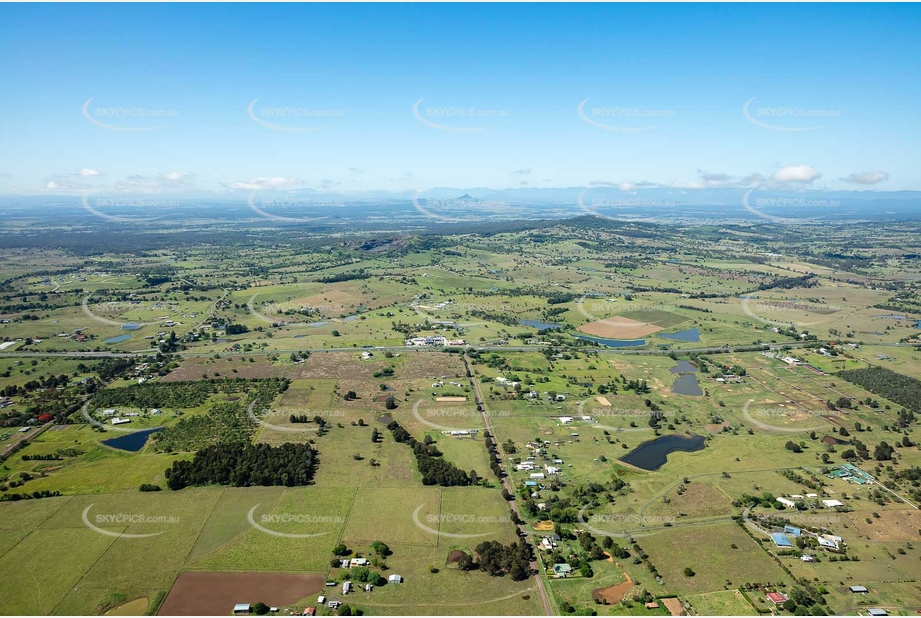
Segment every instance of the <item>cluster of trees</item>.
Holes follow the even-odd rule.
[[[456,486],[464,486],[472,484],[470,475],[458,468],[454,464],[443,459],[441,454],[428,437],[426,442],[419,442],[404,428],[397,421],[393,421],[387,425],[396,442],[405,443],[411,447],[416,458],[418,468],[422,475],[422,481],[424,485]]]
[[[837,373],[836,375],[850,382],[857,384],[869,392],[894,402],[912,412],[921,412],[921,380],[900,374],[884,367],[875,366],[866,368],[846,370]]]
[[[21,456],[22,460],[25,461],[37,460],[42,461],[56,461],[62,459],[60,455],[56,453],[46,454],[24,455]]]
[[[478,569],[494,576],[503,576],[508,575],[513,581],[521,581],[528,578],[531,574],[530,562],[533,558],[533,551],[530,545],[521,539],[509,545],[504,545],[497,541],[486,541],[475,546],[476,559],[465,553],[458,562],[459,569],[470,570]]]
[[[198,486],[216,484],[236,486],[298,486],[310,484],[317,464],[316,451],[308,444],[286,443],[276,447],[265,444],[242,442],[218,443],[204,448],[196,453],[192,460],[177,460],[165,473],[169,489],[178,490],[188,486]]]

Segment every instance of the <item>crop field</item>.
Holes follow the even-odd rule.
[[[260,577],[277,573],[314,587],[298,597],[278,595],[283,613],[315,604],[321,593],[367,615],[532,615],[545,613],[543,593],[553,614],[662,616],[682,602],[696,615],[793,614],[768,604],[764,590],[803,591],[828,614],[853,614],[876,605],[904,615],[921,609],[916,580],[921,557],[918,420],[902,410],[914,382],[890,383],[870,372],[857,381],[839,372],[881,367],[921,380],[916,284],[894,248],[876,248],[854,263],[824,254],[847,244],[835,229],[803,229],[802,245],[716,225],[707,231],[595,227],[569,222],[548,234],[535,230],[433,235],[306,234],[307,246],[271,241],[166,248],[130,258],[115,253],[75,257],[56,249],[2,251],[0,265],[16,295],[2,300],[0,338],[11,344],[0,352],[0,449],[11,449],[0,464],[0,554],[0,600],[9,613],[66,614],[154,611],[184,598],[195,581],[212,581],[216,587],[259,586]],[[124,433],[106,425],[103,408],[131,415],[130,429],[205,425],[224,439],[274,449],[308,445],[316,451],[316,468],[305,485],[237,486],[227,477],[179,490],[167,489],[167,468],[196,458],[194,441],[158,453],[154,439],[129,452],[102,443]],[[163,382],[183,394],[183,381],[284,380],[236,431],[244,409],[220,417],[221,407],[248,401],[256,382],[176,400],[177,405],[110,404],[128,389]],[[534,555],[522,578],[459,568],[461,553],[479,559],[485,540],[509,545],[522,540]],[[843,537],[838,551],[803,544],[781,553],[769,536],[785,523],[802,526],[810,544],[820,531]],[[340,567],[342,558],[369,558],[371,572],[405,578],[342,596],[339,583],[362,572]],[[829,477],[828,471],[849,461],[875,480],[863,485]],[[455,484],[457,476],[429,477],[434,467],[476,475],[477,485]],[[646,341],[641,347],[610,347],[580,336]],[[406,346],[407,339],[429,336],[462,343]],[[396,421],[416,443],[398,442],[389,422]],[[845,587],[859,582],[872,590],[858,600]],[[201,609],[228,614],[219,601],[202,599]],[[901,246],[913,247],[913,235],[893,229]],[[815,497],[792,507],[778,501],[814,493]],[[112,351],[145,351],[145,356],[105,356]],[[573,569],[566,578],[552,574],[564,562]],[[824,507],[822,500],[841,500],[840,510]],[[105,432],[82,416],[83,406]]]

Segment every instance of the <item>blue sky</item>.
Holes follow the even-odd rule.
[[[5,94],[0,101],[0,192],[69,193],[105,190],[152,192],[309,187],[343,192],[374,189],[401,191],[431,187],[558,187],[610,183],[630,191],[649,185],[682,187],[762,185],[820,189],[920,190],[918,101],[921,88],[921,8],[917,5],[391,5],[387,4],[335,5],[0,5],[0,72]]]

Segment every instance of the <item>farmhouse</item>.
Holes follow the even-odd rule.
[[[569,564],[565,563],[559,563],[553,565],[553,571],[555,576],[559,578],[565,578],[572,572],[572,568]]]
[[[777,498],[777,502],[787,507],[795,508],[795,502],[791,500],[786,498],[780,497],[781,498]]]

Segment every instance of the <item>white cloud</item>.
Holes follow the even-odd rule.
[[[46,184],[46,189],[50,189],[55,190],[53,189],[58,189],[59,187],[58,183],[54,181],[48,181]]]
[[[857,184],[870,185],[879,183],[889,179],[889,173],[882,171],[870,171],[866,172],[856,172],[851,174],[846,177],[839,179],[845,182]]]
[[[235,182],[230,185],[232,189],[242,189],[254,191],[256,190],[277,189],[287,187],[300,186],[304,183],[296,178],[282,177],[259,177],[242,182]]]
[[[773,183],[788,184],[810,184],[820,177],[821,179],[821,174],[809,166],[802,164],[800,165],[782,167],[774,172],[770,179]]]
[[[178,172],[169,172],[165,173],[161,173],[161,177],[166,180],[177,181],[182,179],[183,175]]]
[[[87,168],[82,168],[78,173],[78,175],[86,177],[92,177],[99,176],[100,172],[96,170]]]
[[[529,169],[516,169],[511,172],[511,174],[516,175],[527,175],[531,174],[531,170]]]

